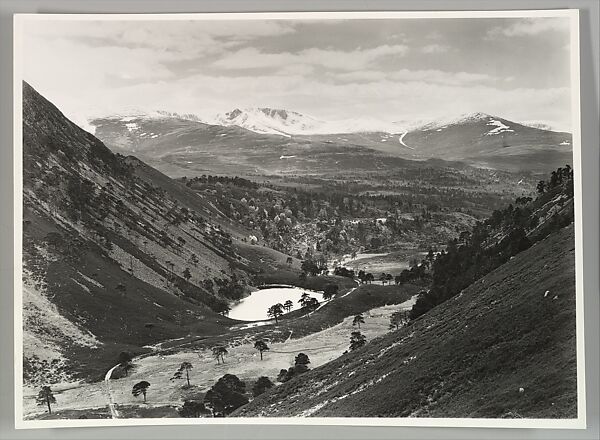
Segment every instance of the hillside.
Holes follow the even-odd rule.
[[[570,133],[556,132],[527,126],[502,118],[482,113],[478,113],[445,123],[429,124],[417,130],[410,131],[403,136],[402,141],[415,154],[427,157],[434,157],[449,160],[459,160],[485,167],[514,170],[528,170],[536,172],[542,172],[568,163],[572,164],[572,137]]]
[[[248,235],[239,227],[227,229],[231,222],[216,211],[210,197],[203,198],[134,158],[115,155],[100,141],[71,122],[53,105],[24,82],[23,87],[23,181],[24,349],[25,380],[31,382],[66,380],[72,376],[89,378],[113,365],[119,351],[126,348],[138,353],[142,346],[188,333],[211,334],[221,332],[232,321],[218,314],[230,299],[228,295],[243,288],[248,276],[248,266],[236,252],[231,233]]]
[[[95,135],[114,151],[126,154],[132,154],[171,177],[196,176],[212,172],[236,175],[250,174],[265,171],[265,157],[276,161],[284,152],[289,139],[271,134],[257,133],[235,126],[212,125],[178,115],[158,114],[159,115],[111,116],[93,119],[89,122],[95,129]]]
[[[569,225],[553,233],[468,287],[460,294],[426,313],[407,326],[371,341],[365,346],[274,388],[232,414],[241,417],[252,416],[283,417],[288,416],[459,417],[533,417],[548,418],[576,416],[576,383],[574,245],[573,225]]]
[[[134,154],[171,177],[199,176],[210,171],[229,175],[276,174],[327,174],[351,165],[354,170],[374,171],[410,164],[399,159],[423,160],[433,158],[451,161],[460,161],[480,167],[511,171],[540,173],[572,161],[571,134],[523,125],[503,118],[481,113],[465,115],[451,119],[415,124],[406,129],[399,123],[385,123],[364,118],[346,121],[327,122],[284,109],[258,108],[232,111],[216,117],[210,124],[200,121],[197,117],[162,112],[150,115],[108,116],[91,120],[96,136],[114,151]],[[354,152],[348,157],[339,157],[349,149]]]

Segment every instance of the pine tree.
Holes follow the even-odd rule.
[[[41,390],[40,390],[36,399],[38,405],[47,405],[48,413],[51,414],[51,404],[57,402],[50,387],[48,386],[43,386]]]

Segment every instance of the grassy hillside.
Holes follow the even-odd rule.
[[[404,142],[414,149],[413,153],[450,160],[460,160],[481,166],[507,170],[542,172],[572,162],[571,133],[549,131],[527,126],[495,116],[482,114],[475,118],[444,126],[425,127],[425,129],[410,131],[404,138]]]
[[[144,345],[187,334],[215,334],[223,331],[232,321],[215,313],[227,302],[227,291],[219,288],[249,279],[246,267],[235,252],[232,235],[223,227],[228,219],[216,216],[209,199],[202,199],[184,186],[151,169],[137,160],[114,154],[96,138],[73,124],[53,105],[24,82],[23,87],[23,224],[24,350],[25,380],[34,383],[68,380],[70,376],[94,378],[111,366],[120,350],[141,351]]]
[[[365,346],[273,389],[237,411],[234,416],[357,416],[420,417],[576,417],[576,390],[574,236],[571,225],[553,233],[476,282],[452,299],[436,307],[399,330],[372,341]]]

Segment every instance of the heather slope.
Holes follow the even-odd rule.
[[[25,366],[25,381],[50,383],[73,376],[96,377],[112,365],[118,352],[124,348],[138,353],[143,345],[189,333],[208,334],[221,333],[232,321],[216,313],[229,301],[223,292],[205,285],[205,280],[218,281],[224,285],[234,279],[242,281],[248,278],[247,269],[234,249],[232,235],[223,227],[231,222],[222,217],[212,222],[214,204],[134,159],[113,154],[103,143],[71,122],[53,105],[24,82],[23,87],[23,230]]]
[[[236,416],[285,416],[490,417],[576,417],[575,296],[573,227],[570,225],[553,233],[468,287],[459,295],[441,304],[403,328],[372,341],[364,347],[309,372],[268,392],[236,412]]]

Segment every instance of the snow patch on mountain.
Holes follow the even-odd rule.
[[[139,129],[139,125],[137,123],[133,122],[128,122],[124,124],[126,125],[125,126],[129,132],[132,132]]]
[[[510,129],[510,127],[502,123],[501,121],[493,119],[489,119],[491,120],[485,125],[492,126],[493,126],[497,127],[489,131],[484,135],[488,136],[491,135],[495,135],[507,132],[514,132],[514,130]]]
[[[250,108],[246,109],[238,109],[216,116],[214,121],[207,121],[207,123],[229,126],[237,126],[257,133],[272,134],[288,137],[295,135],[312,135],[342,133],[358,133],[373,132],[396,133],[403,131],[403,125],[393,122],[387,122],[372,118],[361,118],[329,121],[325,121],[303,114],[287,110],[267,108]]]
[[[399,138],[399,142],[405,147],[410,149],[414,149],[414,148],[407,145],[406,144],[404,141],[404,137],[408,134],[408,131],[405,131]]]
[[[220,125],[231,126],[237,126],[255,132],[265,134],[274,134],[289,137],[292,135],[297,135],[316,132],[325,123],[309,116],[294,112],[280,109],[262,108],[251,108],[249,109],[236,109],[221,115],[216,115],[215,122]]]

